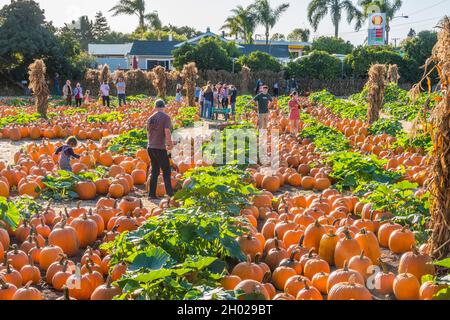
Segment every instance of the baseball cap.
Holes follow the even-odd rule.
[[[162,99],[158,99],[155,103],[155,107],[158,108],[165,108],[165,103]]]

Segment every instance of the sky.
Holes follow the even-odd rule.
[[[209,26],[213,32],[220,33],[220,28],[232,9],[238,5],[246,6],[254,1],[251,0],[147,0],[148,12],[155,10],[158,12],[163,24],[169,24],[180,26],[187,25],[204,32]],[[86,15],[93,19],[97,11],[102,11],[106,16],[113,31],[131,32],[137,27],[137,16],[123,16],[113,17],[109,11],[119,0],[36,0],[45,11],[46,19],[51,21],[58,27],[77,18],[82,15]],[[403,0],[403,5],[397,15],[409,16],[409,18],[396,18],[391,23],[391,39],[399,38],[399,42],[405,38],[411,27],[417,32],[434,28],[438,22],[445,14],[450,15],[450,0]],[[271,0],[272,5],[278,5],[282,3],[290,3],[290,7],[272,31],[272,34],[276,32],[287,35],[295,28],[310,28],[312,33],[312,39],[321,35],[334,36],[334,29],[329,16],[323,19],[315,33],[307,21],[307,6],[310,0]],[[355,32],[353,26],[348,24],[344,15],[340,24],[340,36],[356,45],[362,44],[367,36],[367,26],[363,27],[359,32]],[[0,0],[0,7],[11,2],[9,0]],[[264,34],[264,30],[260,26],[255,34]],[[358,0],[352,0],[356,4]]]

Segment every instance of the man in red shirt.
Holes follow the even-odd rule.
[[[160,172],[162,170],[167,195],[171,197],[174,195],[173,189],[171,183],[171,166],[167,150],[171,150],[173,146],[172,138],[171,135],[172,125],[170,117],[164,112],[165,108],[165,104],[163,100],[156,100],[155,111],[149,118],[147,123],[148,139],[148,151],[151,161],[151,175],[149,187],[149,197],[152,199],[157,199],[156,195],[157,183]]]

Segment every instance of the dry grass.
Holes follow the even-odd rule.
[[[427,61],[426,70],[433,63],[436,65],[430,70],[437,69],[441,82],[441,90],[443,98],[434,109],[430,120],[433,130],[432,135],[434,147],[431,176],[428,186],[431,195],[430,202],[430,210],[433,230],[430,242],[433,257],[437,259],[442,259],[448,257],[450,253],[450,19],[446,16],[439,25],[440,31],[438,35],[438,41],[433,50],[431,58]]]
[[[160,66],[156,66],[156,67],[152,69],[151,73],[149,75],[151,79],[152,83],[155,88],[157,92],[158,97],[162,98],[163,99],[166,97],[167,83],[168,78],[167,73],[164,67]]]
[[[249,86],[251,69],[248,66],[244,65],[241,70],[241,91],[244,92],[248,92],[249,90]]]
[[[386,70],[386,66],[383,64],[375,64],[371,66],[368,73],[369,77],[367,84],[369,89],[368,98],[368,123],[371,124],[378,120],[379,116],[384,100],[385,88]]]
[[[37,111],[42,117],[46,118],[47,114],[49,91],[47,83],[45,78],[46,72],[46,66],[43,60],[39,59],[34,61],[29,67],[29,80],[30,82],[29,87],[32,91],[35,99],[35,104]]]
[[[390,64],[388,69],[387,76],[387,80],[389,83],[393,83],[398,84],[398,82],[400,78],[399,72],[397,64],[393,64],[393,65]]]
[[[98,75],[99,76],[98,80],[100,83],[101,84],[105,82],[103,81],[111,82],[112,79],[110,69],[108,65],[106,63],[101,69]]]
[[[181,75],[184,81],[184,89],[186,90],[186,94],[188,101],[188,105],[191,106],[195,106],[195,93],[196,83],[198,76],[198,70],[195,63],[193,62],[184,65]]]

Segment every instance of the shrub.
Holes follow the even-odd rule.
[[[321,36],[313,41],[312,46],[312,50],[326,51],[331,54],[349,54],[353,51],[354,47],[351,43],[347,41],[347,42],[340,38]]]
[[[336,79],[340,77],[342,72],[342,65],[341,61],[337,58],[324,51],[313,51],[308,55],[295,62],[291,62],[286,66],[286,70],[288,74],[288,77],[294,77],[299,79],[307,77],[308,78],[312,78],[320,80],[331,80]]]
[[[256,51],[247,56],[241,56],[238,62],[239,65],[244,66],[244,65],[248,66],[251,70],[256,71],[263,71],[267,70],[268,71],[279,72],[281,69],[281,64],[273,57],[269,54],[264,52],[258,51]]]

